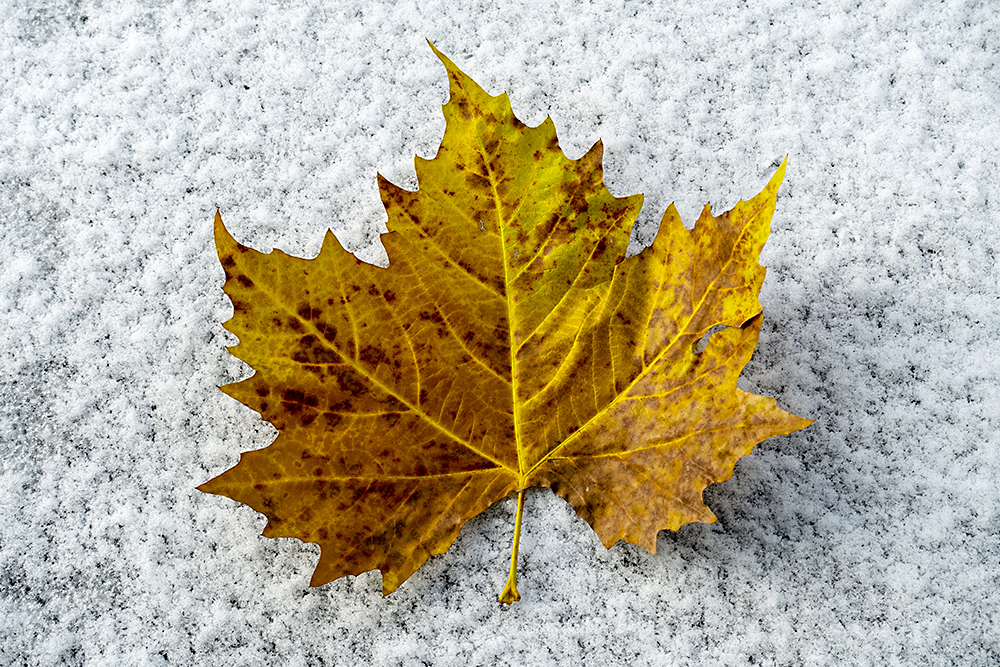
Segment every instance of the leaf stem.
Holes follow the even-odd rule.
[[[516,586],[517,580],[517,563],[524,502],[525,489],[523,488],[518,491],[518,498],[512,549],[511,563],[507,583],[498,600],[501,603],[509,605],[516,601],[520,601],[520,595],[517,590]]]

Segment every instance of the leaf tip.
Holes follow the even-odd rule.
[[[450,74],[453,72],[461,73],[461,71],[450,58],[449,58],[441,51],[427,38],[427,43],[435,54],[444,65]]]
[[[455,104],[459,107],[463,107],[463,115],[469,112],[464,109],[464,105],[469,104],[480,106],[487,103],[495,97],[490,95],[473,79],[464,72],[432,43],[428,39],[428,44],[445,67],[448,75],[449,85],[449,99],[445,107]],[[449,113],[445,111],[446,119]]]
[[[780,164],[775,173],[770,180],[767,186],[767,190],[772,188],[776,191],[778,187],[783,181],[785,175],[788,162],[788,155],[786,154],[785,158]]]
[[[218,480],[221,475],[218,475],[194,488],[199,491],[206,494],[217,495],[223,495],[218,486]]]
[[[214,218],[213,225],[214,231],[217,240],[221,233],[225,233],[226,231],[224,223],[221,214],[220,209],[217,208]]]
[[[219,210],[217,209],[214,219],[214,238],[219,258],[224,262],[224,256],[238,244],[228,231],[224,223]]]
[[[674,225],[678,225],[683,229],[683,223],[678,210],[676,207],[675,202],[671,202],[668,206],[661,218],[660,229],[669,224]]]

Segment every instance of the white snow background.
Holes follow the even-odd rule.
[[[0,7],[0,663],[4,665],[831,665],[1000,664],[1000,353],[1000,190],[1000,18],[991,2],[653,2],[437,1],[294,3],[3,0]],[[720,521],[661,532],[655,556],[629,544],[606,549],[566,503],[545,489],[528,493],[521,552],[521,602],[509,608],[495,602],[506,577],[514,508],[512,496],[468,523],[447,555],[435,557],[385,600],[377,571],[310,589],[317,546],[259,536],[266,519],[245,506],[194,489],[274,438],[271,425],[215,388],[250,373],[224,349],[236,340],[219,326],[231,313],[211,235],[216,206],[239,241],[312,257],[327,227],[362,258],[379,261],[384,220],[374,175],[414,189],[413,155],[434,156],[444,128],[445,71],[425,41],[427,37],[491,93],[509,91],[516,115],[531,126],[552,115],[565,153],[575,159],[602,137],[607,184],[615,195],[646,194],[632,249],[647,243],[671,200],[690,226],[706,201],[719,212],[758,192],[787,153],[791,156],[767,248],[763,334],[740,385],[817,422],[805,431],[764,442],[705,497]]]

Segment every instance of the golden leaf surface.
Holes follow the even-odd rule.
[[[770,227],[784,163],[759,195],[716,217],[706,206],[693,230],[686,230],[671,204],[650,247],[625,260],[629,233],[642,205],[642,195],[615,198],[603,184],[601,142],[576,161],[562,154],[551,119],[529,128],[514,117],[507,95],[491,96],[434,48],[449,73],[450,99],[444,107],[447,128],[434,160],[414,159],[420,189],[412,193],[377,177],[390,231],[381,237],[390,261],[388,269],[366,264],[344,250],[329,231],[316,259],[299,259],[278,251],[262,254],[236,242],[216,214],[215,239],[235,314],[224,326],[240,339],[231,352],[256,370],[252,376],[222,389],[272,423],[280,433],[270,447],[242,454],[239,464],[198,488],[243,502],[269,517],[264,536],[297,538],[322,547],[312,585],[378,568],[386,595],[393,591],[431,555],[446,552],[465,522],[515,490],[519,492],[510,575],[501,602],[516,601],[516,562],[524,489],[549,486],[589,522],[606,547],[624,539],[655,553],[657,532],[715,518],[701,500],[706,485],[730,478],[736,461],[764,439],[802,429],[811,422],[778,408],[775,400],[740,391],[735,382],[756,346],[761,324],[758,294],[766,271],[757,261]],[[695,347],[717,325],[724,325],[700,352]]]

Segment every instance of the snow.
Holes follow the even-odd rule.
[[[513,0],[501,6],[471,0],[268,4],[255,2],[7,2],[0,13],[0,325],[0,665],[348,665],[481,665],[634,664],[670,665],[997,664],[1000,660],[1000,356],[996,351],[1000,321],[1000,178],[1000,18],[988,2],[556,2]],[[385,226],[374,174],[413,189],[413,155],[432,156],[443,132],[447,81],[427,37],[492,93],[508,90],[517,116],[532,125],[551,115],[570,158],[604,139],[606,181],[615,195],[646,194],[632,250],[647,242],[671,200],[689,224],[709,200],[718,212],[758,192],[786,153],[790,163],[766,250],[765,330],[740,383],[817,422],[803,432],[766,441],[738,464],[734,478],[705,492],[719,522],[661,533],[655,556],[628,544],[606,549],[566,503],[545,490],[528,493],[521,551],[521,602],[507,609],[494,601],[505,579],[515,499],[507,498],[467,524],[454,546],[383,600],[378,572],[308,588],[317,547],[259,536],[265,519],[247,507],[194,489],[275,435],[271,426],[215,388],[249,372],[224,349],[235,341],[219,325],[230,313],[210,232],[216,206],[237,238],[259,249],[312,256],[328,228],[367,261],[385,261],[377,237]]]

